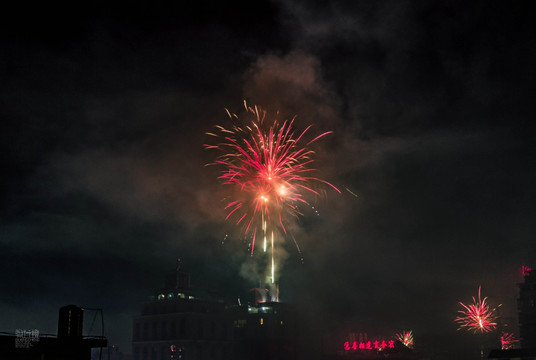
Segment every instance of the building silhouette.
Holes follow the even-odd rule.
[[[520,341],[521,349],[492,350],[487,358],[492,359],[511,359],[536,360],[536,270],[523,266],[523,272],[524,282],[518,284],[519,288],[518,308]]]
[[[296,358],[294,308],[288,304],[273,302],[268,291],[255,289],[250,290],[247,303],[227,304],[222,297],[209,293],[194,292],[190,287],[190,274],[179,267],[166,274],[166,286],[156,291],[141,307],[141,313],[134,318],[133,335],[133,360],[191,359],[196,360],[256,359],[263,360],[279,359],[283,360]]]
[[[521,348],[536,348],[536,270],[524,270],[524,282],[519,284],[518,313],[519,311],[519,328]]]
[[[15,334],[5,333],[0,333],[0,359],[7,360],[91,360],[91,348],[102,348],[107,346],[107,339],[103,336],[84,336],[83,329],[84,309],[73,305],[62,307],[59,311],[57,336],[40,334],[37,329],[31,330],[17,330]]]

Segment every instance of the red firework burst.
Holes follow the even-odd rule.
[[[300,215],[299,204],[309,205],[304,193],[320,195],[313,185],[317,183],[327,185],[340,193],[338,189],[327,181],[311,176],[314,151],[308,148],[313,143],[332,132],[326,132],[306,141],[311,126],[300,132],[293,130],[294,118],[281,124],[276,119],[272,122],[266,120],[266,112],[256,106],[250,107],[244,102],[246,114],[253,119],[242,124],[238,116],[226,110],[228,115],[235,123],[231,128],[217,126],[217,133],[206,133],[217,138],[221,141],[217,145],[204,144],[205,148],[218,150],[223,153],[214,163],[224,167],[219,178],[226,185],[231,185],[238,189],[240,196],[229,201],[225,207],[227,211],[226,220],[235,216],[237,225],[244,226],[245,233],[253,232],[252,253],[255,245],[255,235],[260,228],[266,232],[266,223],[279,226],[286,234],[284,217],[288,214],[296,216]]]
[[[505,350],[508,349],[513,349],[515,343],[519,341],[515,339],[515,335],[513,333],[503,332],[500,338],[501,344],[501,349]]]
[[[498,324],[494,321],[498,318],[495,313],[495,308],[491,310],[486,301],[488,297],[481,298],[481,288],[479,285],[478,300],[473,297],[473,304],[466,305],[461,302],[458,303],[464,308],[458,311],[461,315],[454,320],[460,324],[459,329],[465,328],[468,330],[472,330],[475,332],[487,333],[495,329]]]
[[[407,347],[409,348],[413,348],[414,344],[413,334],[411,330],[409,331],[404,331],[401,333],[397,333],[396,335],[396,339],[398,340]]]

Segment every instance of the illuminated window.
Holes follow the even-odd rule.
[[[280,325],[284,325],[284,323],[281,319],[280,324]]]
[[[183,299],[187,298],[186,297],[184,293],[177,293],[177,297]]]
[[[173,293],[168,293],[167,296],[167,298],[173,298]]]
[[[159,299],[157,300],[161,300],[165,299],[165,295],[163,294],[158,294],[157,298]]]
[[[246,324],[246,320],[244,319],[240,319],[238,320],[234,320],[233,325],[236,328],[241,328],[245,327]]]
[[[258,313],[258,311],[259,309],[255,307],[252,307],[248,306],[248,313],[253,314]]]
[[[188,299],[193,300],[191,299],[195,299],[195,297],[191,295],[190,296],[189,294]]]
[[[260,321],[260,325],[263,325],[263,319],[261,316]]]

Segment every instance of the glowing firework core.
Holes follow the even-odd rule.
[[[486,333],[494,330],[497,325],[494,321],[498,318],[495,314],[495,309],[490,309],[488,304],[486,303],[487,297],[481,298],[481,287],[479,287],[478,296],[478,302],[473,296],[473,304],[466,305],[461,302],[458,304],[462,305],[463,309],[458,311],[461,315],[454,320],[460,324],[459,329],[464,328],[468,330],[472,330],[475,332],[479,331],[482,333]]]

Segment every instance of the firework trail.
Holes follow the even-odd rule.
[[[300,205],[309,205],[305,194],[319,195],[316,185],[327,185],[339,193],[338,189],[328,182],[312,176],[313,171],[312,167],[314,151],[308,146],[332,132],[326,132],[306,141],[311,126],[298,133],[293,127],[295,118],[280,123],[276,120],[270,121],[266,119],[266,112],[256,106],[250,108],[244,100],[244,107],[249,120],[244,122],[235,114],[226,109],[227,114],[233,123],[231,127],[216,126],[217,132],[207,134],[218,139],[217,145],[205,144],[205,149],[216,149],[222,153],[213,164],[224,167],[219,178],[226,185],[230,185],[239,190],[236,196],[228,201],[225,207],[227,214],[226,219],[235,218],[236,224],[242,227],[245,234],[252,235],[251,254],[255,251],[257,234],[262,235],[263,251],[267,252],[267,239],[270,238],[272,254],[271,282],[274,283],[274,230],[279,229],[286,234],[286,220],[291,216],[301,216]]]
[[[463,328],[477,332],[486,333],[495,329],[497,325],[495,321],[498,317],[495,313],[496,308],[490,309],[489,305],[486,303],[487,297],[481,298],[481,288],[479,285],[478,300],[473,297],[473,304],[466,305],[461,302],[458,303],[464,308],[458,311],[461,315],[454,320],[460,324],[459,330]]]
[[[401,333],[396,334],[396,339],[400,341],[404,345],[409,348],[413,348],[414,344],[413,334],[411,330],[409,331],[404,331]]]

